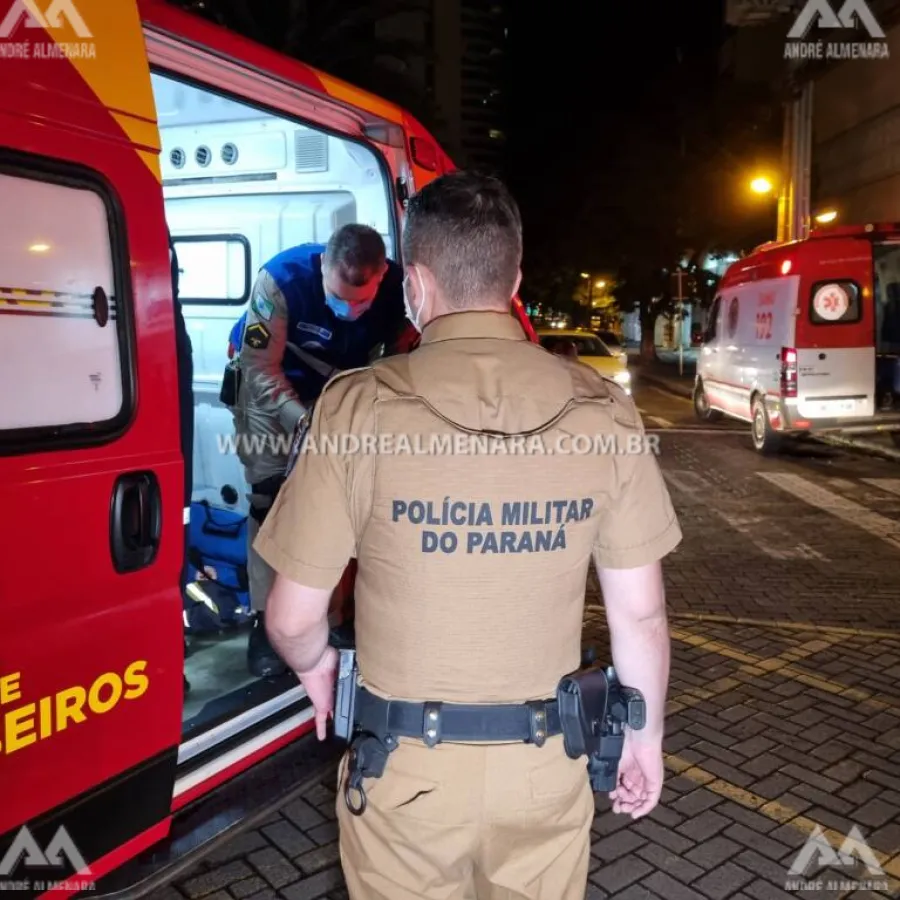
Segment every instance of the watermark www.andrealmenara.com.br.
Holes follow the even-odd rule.
[[[624,436],[609,434],[587,435],[561,435],[549,440],[540,435],[513,436],[454,434],[331,434],[318,437],[308,435],[300,450],[300,455],[337,455],[341,456],[364,455],[463,456],[482,455],[547,456],[626,455],[659,454],[659,436],[634,433]],[[292,441],[287,435],[218,435],[219,453],[247,456],[271,455],[285,456],[290,454]]]

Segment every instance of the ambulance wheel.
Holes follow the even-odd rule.
[[[772,429],[763,398],[759,396],[753,399],[751,434],[754,447],[757,451],[763,454],[772,454],[777,452],[782,444],[782,435]]]
[[[696,383],[693,393],[693,399],[695,414],[700,421],[707,422],[713,422],[721,419],[722,414],[719,410],[715,410],[711,408],[708,397],[703,386],[701,381]]]

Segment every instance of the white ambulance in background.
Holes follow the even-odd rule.
[[[800,242],[765,244],[730,266],[722,280],[710,314],[698,360],[694,391],[695,412],[703,422],[727,416],[750,424],[753,446],[763,454],[777,451],[787,436],[886,431],[900,447],[900,223],[833,228],[816,232]]]

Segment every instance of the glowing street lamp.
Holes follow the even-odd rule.
[[[750,188],[754,193],[762,195],[770,193],[773,189],[773,185],[770,179],[764,176],[759,176],[750,181]]]

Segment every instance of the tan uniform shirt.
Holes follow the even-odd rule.
[[[359,559],[355,592],[357,652],[362,679],[375,692],[404,699],[475,703],[516,702],[554,696],[559,679],[579,666],[586,577],[591,560],[604,569],[636,567],[659,560],[677,546],[682,535],[657,460],[645,447],[642,424],[633,402],[619,387],[579,362],[553,355],[527,340],[514,318],[500,313],[470,312],[443,317],[427,325],[417,351],[336,376],[315,408],[307,444],[260,534],[255,547],[274,569],[301,585],[333,588],[351,557]],[[519,434],[518,443],[476,433]]]

